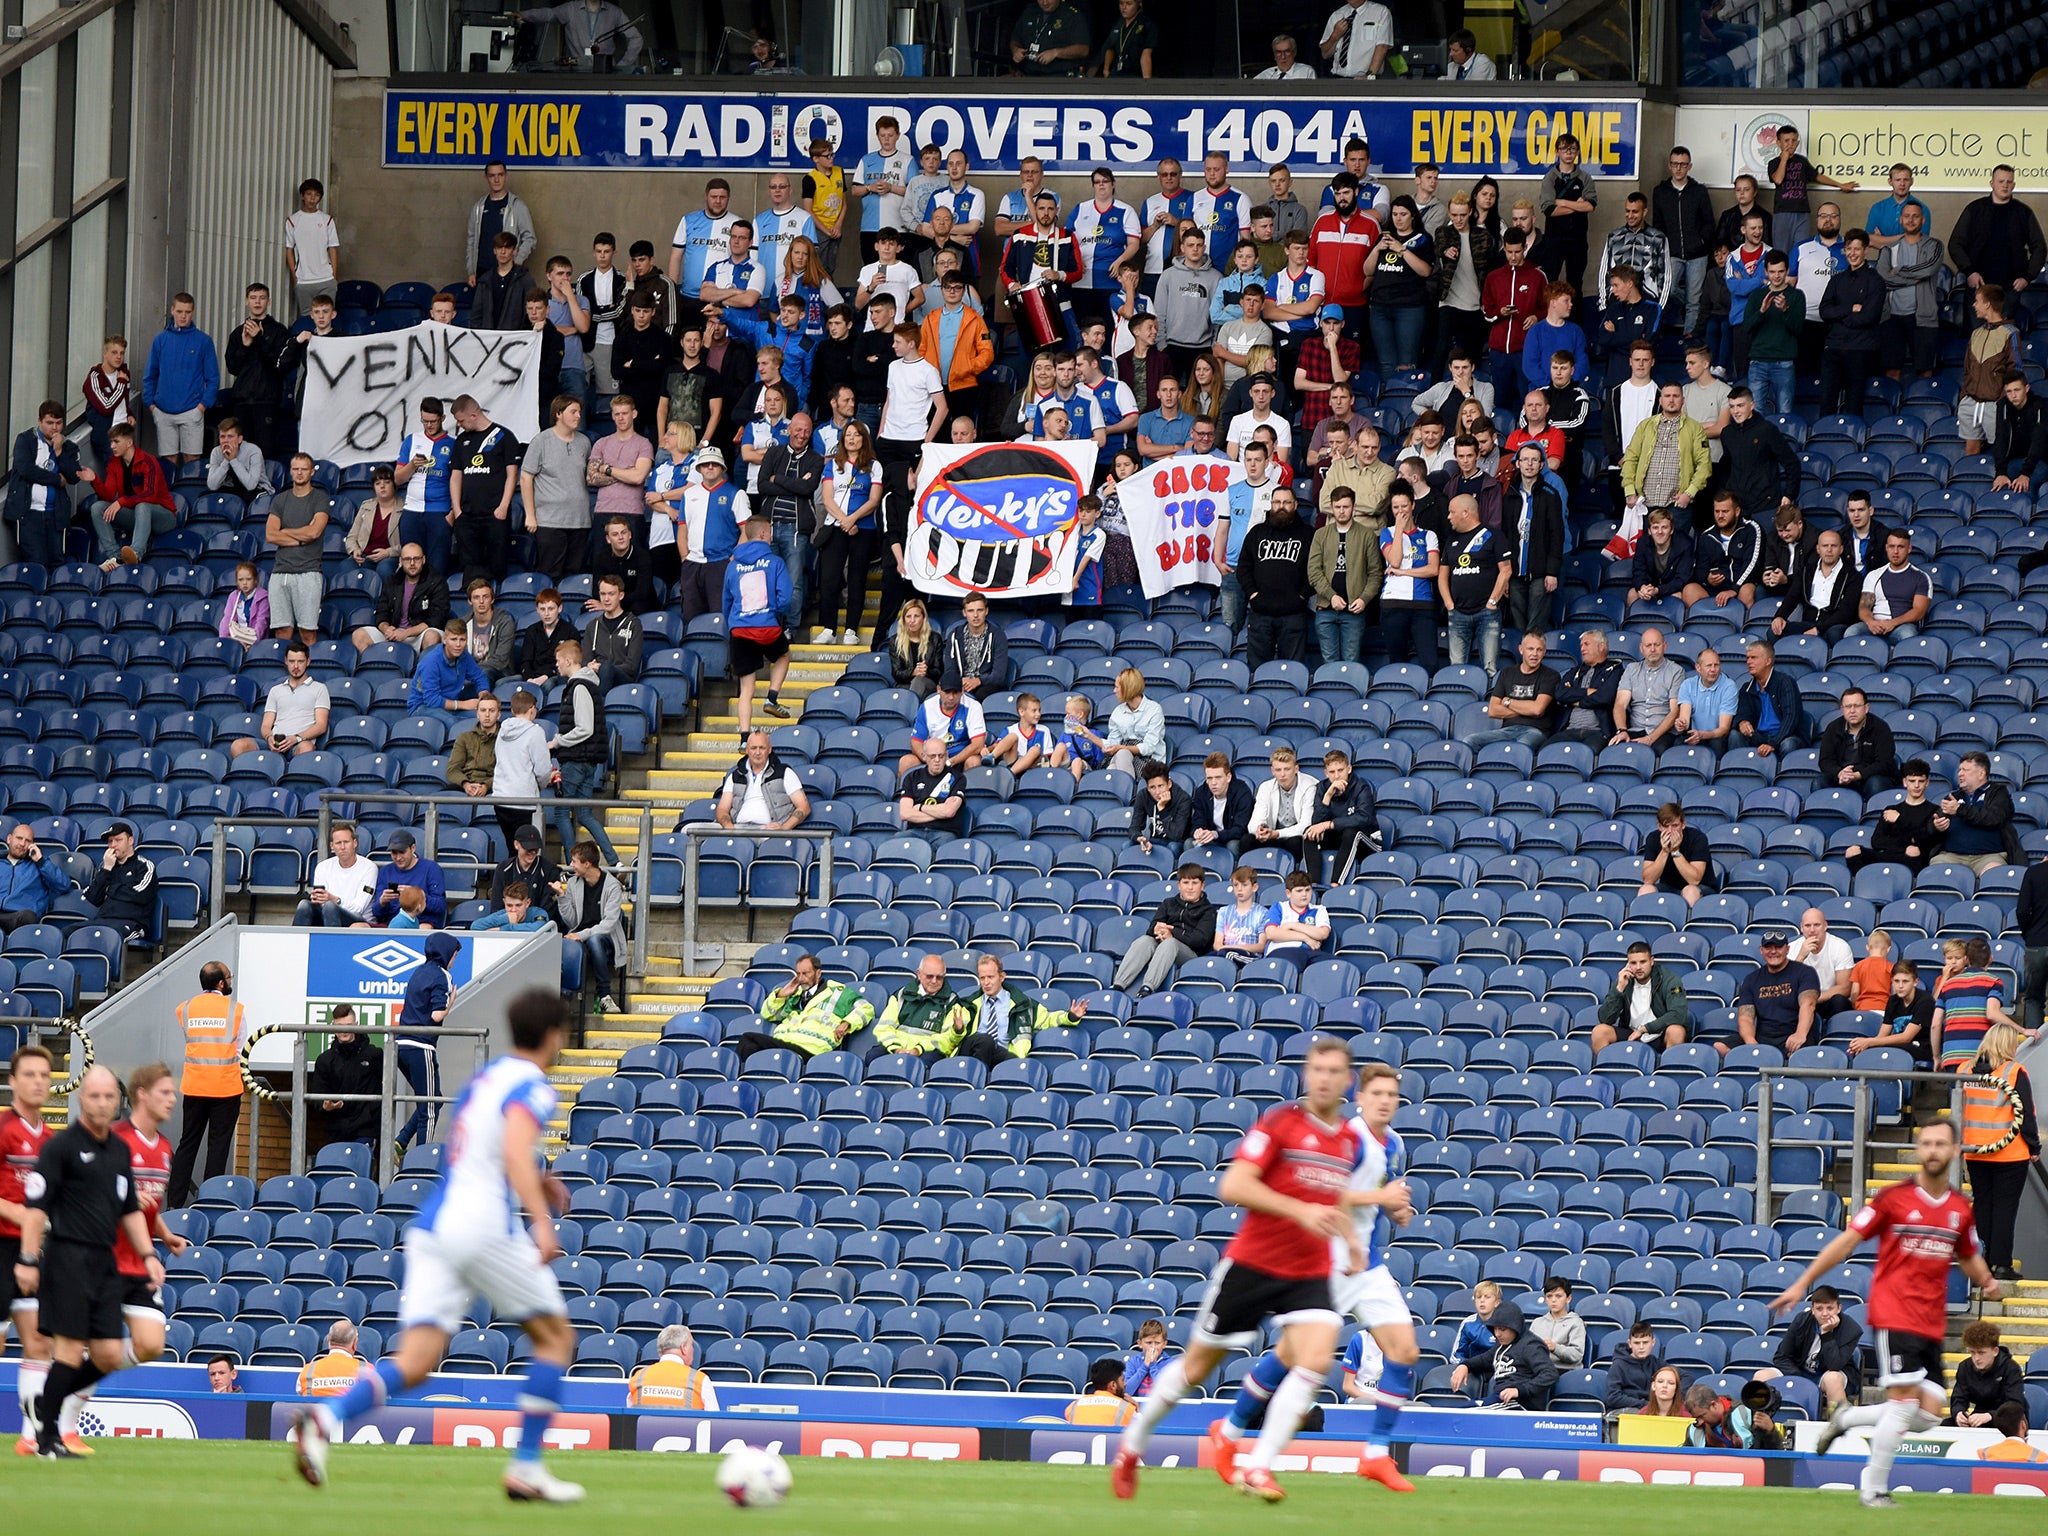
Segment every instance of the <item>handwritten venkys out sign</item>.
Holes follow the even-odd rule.
[[[1230,485],[1244,478],[1241,464],[1226,459],[1183,455],[1161,460],[1117,485],[1117,495],[1130,534],[1144,592],[1151,599],[1177,588],[1199,584],[1218,585],[1221,577],[1217,564],[1223,521],[1228,512]]]
[[[472,330],[429,322],[402,330],[367,336],[319,338],[309,341],[301,447],[315,457],[343,465],[393,461],[404,436],[416,426],[419,400],[429,397],[441,399],[445,413],[456,396],[471,394],[492,420],[527,442],[539,432],[541,346],[538,333]]]

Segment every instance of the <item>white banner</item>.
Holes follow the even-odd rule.
[[[539,332],[477,331],[428,321],[408,329],[373,335],[316,339],[310,341],[300,448],[316,457],[342,465],[393,461],[404,436],[418,426],[418,401],[424,397],[438,397],[452,418],[451,401],[464,393],[474,396],[491,419],[526,443],[540,431],[541,352]]]
[[[1220,586],[1218,526],[1228,512],[1229,486],[1245,479],[1241,463],[1217,457],[1179,456],[1159,461],[1118,485],[1117,494],[1130,534],[1145,596],[1155,599],[1174,589],[1197,584]]]
[[[997,599],[1064,595],[1072,590],[1077,552],[1078,503],[1093,481],[1097,449],[1091,439],[1074,442],[1024,442],[964,445],[929,444],[924,447],[905,545],[906,572],[915,587],[927,593],[954,597],[975,590]]]

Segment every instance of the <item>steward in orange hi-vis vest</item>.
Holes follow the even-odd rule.
[[[687,1327],[672,1324],[657,1336],[658,1360],[635,1371],[629,1380],[628,1405],[717,1412],[719,1407],[714,1385],[704,1371],[693,1368],[694,1340]]]

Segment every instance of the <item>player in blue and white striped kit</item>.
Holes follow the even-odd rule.
[[[1390,1125],[1400,1105],[1400,1075],[1391,1066],[1370,1062],[1361,1067],[1357,1092],[1359,1114],[1350,1122],[1364,1147],[1364,1157],[1341,1203],[1353,1210],[1357,1243],[1364,1256],[1363,1268],[1352,1271],[1349,1244],[1335,1239],[1332,1289],[1337,1311],[1353,1315],[1368,1332],[1357,1335],[1343,1355],[1344,1370],[1355,1374],[1364,1366],[1367,1337],[1382,1357],[1376,1386],[1367,1394],[1375,1406],[1358,1472],[1400,1493],[1414,1490],[1392,1460],[1389,1443],[1398,1414],[1411,1395],[1419,1353],[1410,1310],[1386,1263],[1395,1227],[1406,1225],[1414,1213],[1405,1177],[1405,1145]],[[1245,1375],[1229,1416],[1212,1424],[1209,1433],[1217,1471],[1226,1483],[1235,1483],[1237,1444],[1263,1414],[1268,1399],[1289,1371],[1276,1352],[1269,1352]]]
[[[417,1386],[438,1366],[476,1295],[487,1298],[497,1319],[520,1321],[534,1345],[518,1401],[522,1416],[518,1444],[502,1481],[512,1500],[569,1503],[583,1499],[583,1487],[554,1477],[540,1461],[544,1432],[559,1406],[559,1384],[574,1356],[575,1338],[550,1261],[561,1254],[549,1202],[562,1191],[544,1176],[541,1143],[558,1098],[546,1075],[563,1043],[566,1016],[560,996],[549,991],[531,990],[515,998],[506,1012],[513,1052],[494,1061],[470,1081],[454,1107],[440,1182],[404,1235],[405,1275],[400,1308],[402,1335],[396,1352],[362,1375],[346,1396],[302,1410],[295,1416],[294,1455],[298,1473],[313,1486],[324,1485],[330,1443],[392,1396]]]

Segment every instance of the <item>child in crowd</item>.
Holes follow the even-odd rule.
[[[235,568],[235,589],[227,599],[218,628],[219,636],[247,648],[270,633],[268,593],[259,585],[259,572],[253,563],[241,562]]]
[[[105,338],[100,364],[87,373],[83,387],[86,421],[93,450],[99,464],[104,467],[112,455],[108,433],[114,424],[133,420],[130,373],[126,361],[127,345],[123,337],[116,335]]]
[[[1240,866],[1231,873],[1230,882],[1233,904],[1219,912],[1213,952],[1242,962],[1261,957],[1266,951],[1266,928],[1270,907],[1258,900],[1259,875],[1255,870]]]
[[[1103,610],[1104,580],[1101,558],[1108,537],[1100,527],[1102,504],[1099,496],[1088,494],[1081,498],[1078,505],[1077,550],[1073,591],[1062,600],[1067,604],[1073,619],[1100,618]]]
[[[1881,928],[1872,930],[1866,941],[1866,957],[1852,968],[1851,1002],[1855,1009],[1861,1011],[1882,1011],[1891,992],[1893,969],[1891,936]]]
[[[1058,745],[1058,739],[1049,727],[1042,723],[1042,703],[1036,695],[1022,692],[1016,699],[1018,718],[996,743],[988,755],[991,762],[1006,764],[1013,773],[1021,773],[1042,763],[1050,763]]]
[[[1452,1390],[1471,1391],[1474,1396],[1482,1395],[1491,1372],[1496,1343],[1491,1330],[1491,1318],[1503,1299],[1499,1284],[1483,1279],[1472,1290],[1474,1311],[1461,1325],[1454,1341],[1454,1358],[1450,1381]]]
[[[1126,1356],[1123,1367],[1126,1392],[1133,1400],[1147,1394],[1160,1373],[1177,1355],[1168,1353],[1169,1338],[1165,1323],[1157,1318],[1148,1320],[1139,1327],[1134,1348]]]
[[[1051,766],[1069,768],[1078,784],[1089,769],[1103,767],[1108,749],[1106,741],[1090,727],[1092,707],[1087,697],[1076,694],[1066,700],[1064,725],[1051,759]]]
[[[1547,1349],[1554,1364],[1561,1370],[1576,1369],[1584,1362],[1586,1347],[1586,1327],[1578,1315],[1570,1310],[1571,1282],[1562,1276],[1550,1276],[1543,1282],[1542,1297],[1547,1312],[1530,1323],[1530,1331]]]
[[[1311,959],[1329,939],[1332,929],[1327,910],[1314,900],[1314,880],[1306,870],[1296,870],[1285,878],[1283,900],[1274,904],[1268,914],[1265,936],[1267,955],[1285,953]]]
[[[391,917],[387,926],[391,929],[422,929],[430,926],[423,919],[426,903],[425,891],[420,887],[411,885],[400,886],[398,893],[399,912]]]

